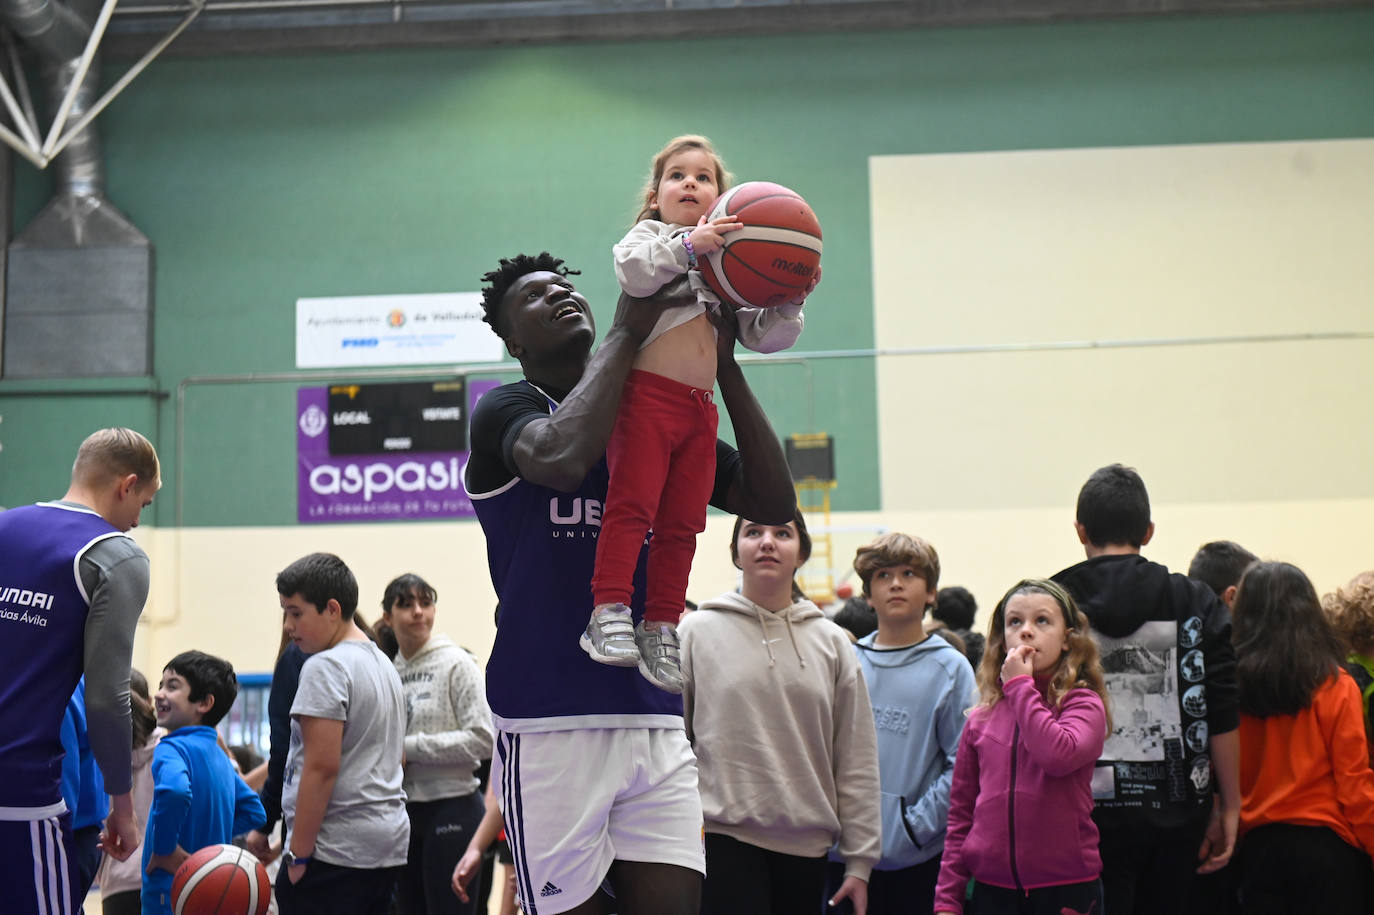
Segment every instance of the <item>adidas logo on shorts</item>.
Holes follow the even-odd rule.
[[[550,882],[546,882],[539,894],[541,898],[545,898],[561,894],[563,891]]]

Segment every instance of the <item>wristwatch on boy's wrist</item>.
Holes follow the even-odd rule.
[[[289,848],[285,848],[282,853],[282,859],[285,866],[289,867],[308,864],[312,859],[313,851],[311,855],[296,855]]]

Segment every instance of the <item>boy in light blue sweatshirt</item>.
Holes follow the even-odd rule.
[[[152,763],[154,790],[143,846],[144,877],[142,895],[142,915],[172,915],[171,887],[175,870],[191,854],[209,845],[228,843],[235,836],[265,825],[265,811],[256,793],[245,784],[218,743],[215,725],[227,714],[237,694],[237,681],[232,666],[226,661],[198,651],[186,651],[173,658],[165,668],[154,701],[157,723],[168,732],[156,746]]]
[[[865,595],[876,612],[878,629],[854,645],[870,696],[877,730],[883,830],[882,857],[870,876],[867,912],[871,915],[894,913],[932,913],[944,842],[954,762],[967,710],[978,702],[974,674],[966,658],[941,637],[926,633],[923,620],[936,598],[940,563],[935,549],[923,539],[892,532],[859,549],[854,562]]]

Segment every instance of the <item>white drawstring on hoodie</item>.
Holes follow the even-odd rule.
[[[762,633],[762,641],[769,655],[769,664],[770,668],[774,667],[776,659],[767,634],[767,614],[775,616],[778,614],[766,610],[756,603],[744,597],[744,599],[749,601],[755,611]],[[805,659],[800,652],[793,629],[791,610],[790,606],[781,611],[792,646],[802,669],[806,666]]]

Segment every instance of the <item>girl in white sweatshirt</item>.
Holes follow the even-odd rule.
[[[454,868],[481,821],[485,809],[474,772],[481,761],[491,757],[494,735],[481,672],[473,658],[443,634],[432,634],[438,592],[418,575],[406,574],[388,583],[382,603],[384,618],[396,635],[399,651],[394,661],[404,689],[407,714],[404,742],[404,787],[412,829],[408,860],[400,878],[397,897],[402,915],[469,915],[475,911],[475,900],[464,902],[454,894],[450,882]]]

